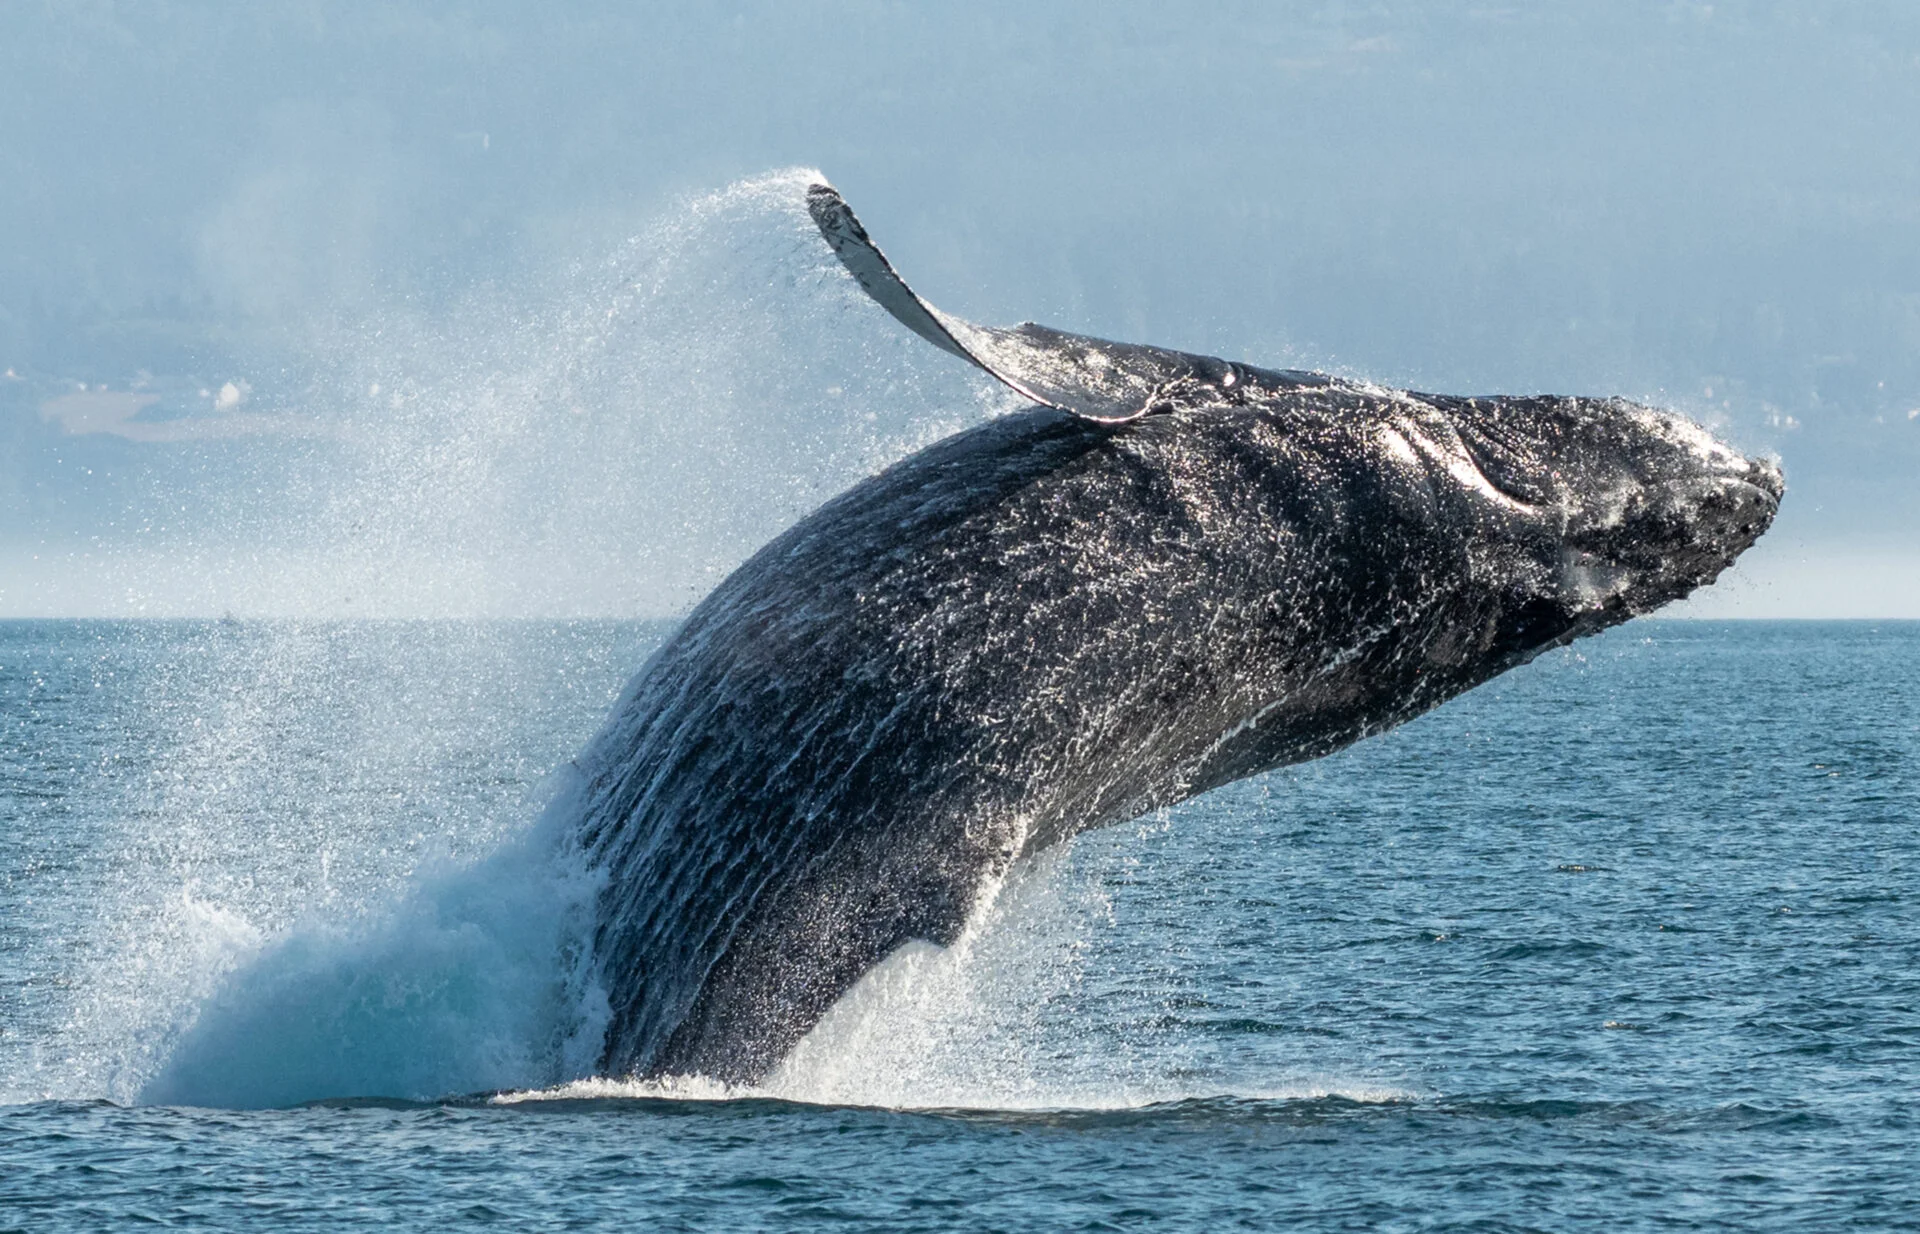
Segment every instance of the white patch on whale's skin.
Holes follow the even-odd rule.
[[[1535,508],[1508,495],[1493,485],[1457,438],[1448,445],[1442,445],[1420,429],[1410,424],[1401,432],[1409,445],[1441,468],[1444,473],[1463,489],[1496,506],[1518,513],[1532,513]]]
[[[1391,426],[1382,426],[1377,433],[1378,439],[1391,459],[1408,466],[1418,465],[1419,456],[1405,436]]]

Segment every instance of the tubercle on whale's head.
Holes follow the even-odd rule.
[[[1538,398],[1438,400],[1438,408],[1452,429],[1462,487],[1474,495],[1532,567],[1516,573],[1526,594],[1518,599],[1547,643],[1603,627],[1659,607],[1711,582],[1769,528],[1784,494],[1784,478],[1776,461],[1742,455],[1685,417],[1620,399]]]

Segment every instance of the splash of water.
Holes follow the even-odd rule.
[[[682,609],[760,542],[857,477],[1000,407],[999,394],[902,343],[819,242],[803,199],[817,175],[802,169],[749,180],[674,208],[605,260],[577,263],[535,288],[481,289],[434,314],[402,301],[351,322],[317,323],[308,344],[306,405],[255,446],[295,465],[300,483],[271,485],[262,470],[207,468],[191,477],[227,518],[161,553],[227,611],[300,612],[309,620],[210,629],[184,644],[189,662],[160,670],[144,701],[155,773],[124,800],[116,870],[66,1024],[64,1057],[44,1050],[27,1092],[261,1105],[352,1093],[420,1096],[548,1084],[589,1072],[593,996],[566,957],[580,955],[585,877],[546,834],[511,839],[539,806],[520,790],[411,820],[393,806],[475,746],[460,735],[520,700],[485,682],[501,660],[498,630],[462,624],[426,662],[376,681],[355,670],[393,650],[381,626],[314,623],[329,614],[649,612]],[[224,552],[218,527],[246,536],[245,559]],[[152,595],[178,582],[156,573],[133,581]],[[276,488],[277,506],[256,506],[245,493]],[[501,768],[524,783],[540,768]]]
[[[596,883],[540,835],[508,846],[473,868],[426,877],[420,889],[368,921],[313,921],[268,942],[244,939],[235,972],[197,1007],[193,1023],[139,1097],[149,1103],[230,1107],[284,1105],[327,1096],[393,1096],[430,1098],[589,1073],[605,1024],[594,1008],[604,1003],[586,975],[586,953]]]
[[[355,478],[328,497],[309,549],[357,600],[341,611],[482,614],[651,614],[681,611],[762,542],[853,480],[987,412],[991,398],[966,376],[927,363],[883,330],[862,328],[872,316],[832,265],[800,203],[817,173],[793,170],[747,181],[682,205],[604,260],[557,272],[550,287],[475,291],[467,302],[431,317],[403,306],[372,321],[334,327],[325,341],[327,402],[339,409],[338,467]]]
[[[478,296],[447,325],[402,312],[327,342],[344,398],[312,457],[335,485],[293,544],[330,588],[373,599],[383,611],[515,611],[579,593],[581,608],[627,610],[682,588],[690,600],[748,550],[824,496],[901,453],[997,409],[1000,395],[962,373],[923,370],[925,350],[909,348],[825,256],[799,203],[810,174],[789,173],[735,186],[657,224],[605,268],[572,271],[555,308],[510,312]],[[408,689],[442,690],[467,670],[447,663],[369,683],[340,675],[380,627],[301,624],[255,627],[248,673],[178,711],[194,724],[165,751],[169,782],[155,809],[130,819],[130,851],[158,858],[129,862],[98,966],[73,1023],[96,1056],[55,1088],[169,1103],[256,1106],[353,1095],[429,1099],[496,1089],[519,1095],[742,1095],[691,1077],[640,1085],[590,1078],[606,1013],[585,961],[596,888],[565,840],[574,817],[565,783],[536,828],[515,837],[529,798],[507,793],[450,817],[414,821],[446,839],[443,858],[417,833],[401,853],[359,812],[377,794],[410,792],[407,777],[439,777],[459,754],[414,707],[383,706]],[[1089,931],[1109,910],[1098,886],[1057,853],[1016,870],[951,949],[909,946],[879,965],[750,1096],[884,1106],[1092,1107],[1140,1104],[1221,1090],[1174,1077],[1166,1053],[1106,1032],[1093,1042],[1076,1014]],[[375,766],[364,798],[288,766],[290,746],[323,743],[327,777]],[[326,606],[283,569],[260,585],[290,604]],[[481,690],[465,701],[466,724],[504,704]],[[454,655],[484,656],[491,634],[469,630]]]

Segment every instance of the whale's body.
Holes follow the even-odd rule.
[[[1398,723],[1559,644],[1648,610],[1710,580],[1767,527],[1781,492],[1778,468],[1738,456],[1680,418],[1615,399],[1430,397],[1025,328],[998,332],[945,317],[906,290],[831,190],[815,190],[815,216],[856,277],[900,320],[1041,404],[944,440],[854,487],[773,541],[722,583],[641,671],[585,756],[583,844],[606,878],[594,948],[612,1013],[601,1064],[615,1074],[699,1073],[737,1082],[761,1077],[863,972],[906,940],[952,941],[986,885],[1019,855],[1269,768],[1319,756]]]

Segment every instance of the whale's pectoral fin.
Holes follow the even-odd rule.
[[[975,365],[1034,402],[1092,420],[1113,423],[1131,420],[1152,411],[1244,400],[1262,391],[1326,385],[1327,379],[1316,374],[1261,369],[1212,357],[1067,333],[1028,323],[1010,329],[977,325],[941,312],[912,291],[887,261],[838,192],[822,182],[809,188],[808,207],[822,234],[863,289],[899,321],[936,346]]]

